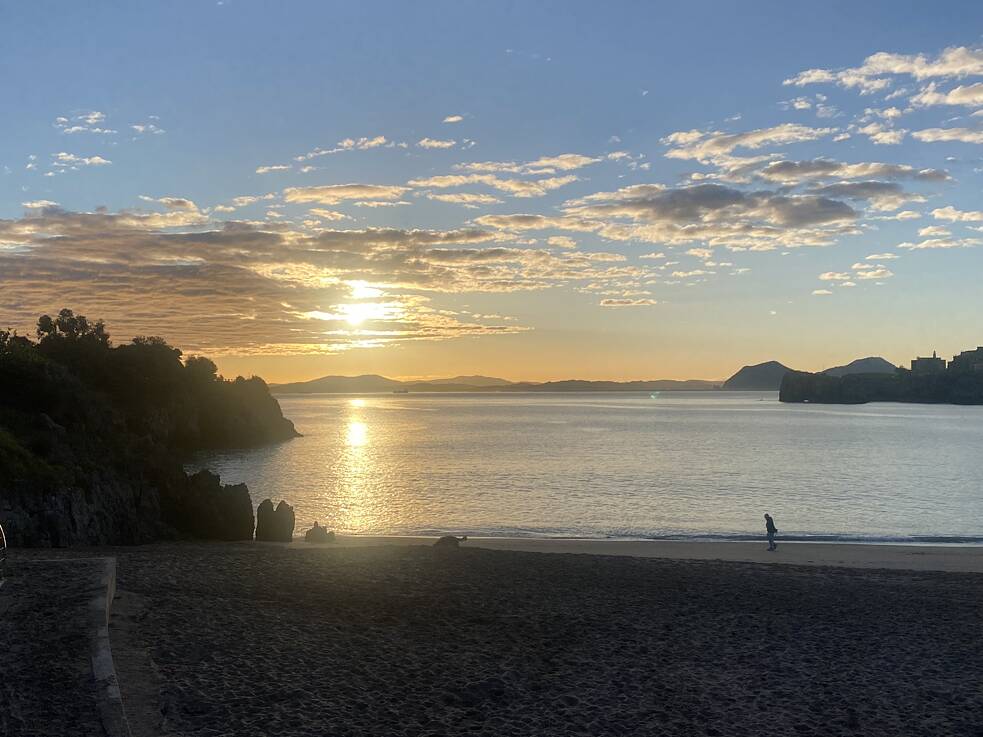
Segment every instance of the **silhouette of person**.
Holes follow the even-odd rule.
[[[773,519],[767,512],[764,516],[766,523],[766,528],[768,544],[767,551],[773,551],[777,550],[777,545],[775,542],[775,536],[778,531]]]

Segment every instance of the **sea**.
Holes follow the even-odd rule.
[[[764,535],[763,513],[771,513],[785,540],[982,544],[983,536],[983,407],[909,404],[820,405],[779,403],[776,392],[692,392],[553,394],[517,393],[294,395],[278,397],[283,411],[304,436],[266,448],[198,455],[188,467],[216,471],[225,483],[247,483],[254,501],[286,499],[295,509],[298,533],[317,521],[338,533],[370,535],[431,535],[451,533],[490,537],[542,537],[733,540],[756,539]]]

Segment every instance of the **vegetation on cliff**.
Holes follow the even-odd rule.
[[[245,487],[221,487],[216,476],[205,473],[187,476],[180,462],[195,450],[256,446],[293,437],[297,434],[260,378],[224,380],[209,359],[193,356],[182,360],[182,353],[159,338],[139,338],[114,347],[103,324],[62,309],[56,318],[40,317],[35,340],[0,330],[0,517],[14,545],[43,545],[137,543],[171,535],[242,539],[248,510],[251,537],[252,506]]]

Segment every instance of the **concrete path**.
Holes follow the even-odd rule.
[[[13,553],[7,563],[6,583],[0,591],[0,640],[3,652],[0,662],[0,734],[11,737],[62,737],[69,735],[84,737],[129,737],[109,641],[108,618],[115,590],[116,562],[114,558],[19,559]]]

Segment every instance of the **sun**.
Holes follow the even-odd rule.
[[[340,305],[341,311],[345,319],[350,325],[355,326],[361,325],[366,320],[377,316],[379,311],[378,306],[370,303],[360,303],[358,304],[350,304]]]

